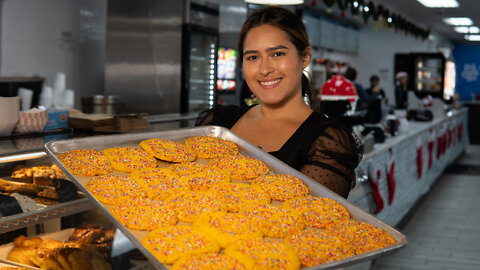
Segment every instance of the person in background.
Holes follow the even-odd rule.
[[[388,103],[384,90],[380,87],[379,83],[380,79],[377,75],[372,75],[370,78],[370,87],[365,90],[366,94],[374,97],[368,104],[366,118],[366,123],[377,123],[381,121],[382,117],[382,107],[381,103],[384,99]]]
[[[239,38],[239,58],[242,64],[245,78],[250,89],[260,101],[259,105],[246,107],[232,106],[217,106],[200,113],[197,119],[196,125],[216,125],[226,127],[236,134],[303,173],[342,196],[347,197],[355,182],[355,169],[362,158],[362,151],[357,138],[350,128],[311,109],[304,101],[305,95],[310,97],[311,83],[303,72],[311,60],[311,49],[304,24],[298,16],[283,8],[271,6],[250,15],[242,26]]]
[[[396,74],[396,80],[397,80],[395,88],[395,95],[396,109],[406,109],[408,104],[408,91],[407,87],[408,79],[408,74],[405,72],[401,71]]]
[[[377,94],[369,95],[362,86],[362,85],[357,82],[356,83],[357,72],[355,68],[351,67],[349,67],[346,72],[345,74],[345,78],[346,78],[352,82],[356,89],[357,93],[359,97],[359,100],[357,101],[356,110],[365,110],[368,108],[368,104],[374,100]]]

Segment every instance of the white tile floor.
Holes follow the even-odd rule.
[[[462,174],[443,174],[438,180],[424,201],[402,230],[408,237],[409,245],[395,253],[384,258],[379,259],[374,262],[370,270],[384,270],[429,269],[442,270],[447,269],[476,270],[480,269],[480,207],[480,175]],[[458,164],[480,166],[480,145],[470,145],[461,157],[454,162]]]

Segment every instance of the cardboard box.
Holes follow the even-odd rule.
[[[59,129],[63,129],[68,128],[68,111],[66,110],[61,110],[49,109],[48,112],[48,121],[44,129],[44,131]]]

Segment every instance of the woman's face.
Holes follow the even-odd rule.
[[[243,71],[247,83],[251,90],[260,100],[263,104],[276,105],[281,105],[289,101],[298,96],[302,97],[301,84],[301,80],[303,69],[308,65],[310,58],[310,51],[304,56],[300,56],[298,51],[285,32],[274,26],[265,24],[251,29],[247,34],[244,41]]]

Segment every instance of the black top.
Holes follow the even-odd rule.
[[[352,188],[355,184],[355,170],[362,157],[362,152],[359,146],[357,138],[351,130],[339,122],[331,119],[321,113],[313,112],[299,127],[278,151],[269,153],[290,166],[296,169],[345,197],[348,195],[349,190],[338,190],[339,184],[347,182]],[[251,107],[225,106],[219,106],[200,113],[197,119],[196,125],[216,125],[231,129],[235,124]]]
[[[404,90],[401,84],[397,84],[395,88],[395,94],[396,108],[399,109],[405,109],[407,108],[408,100],[407,91]]]
[[[366,122],[369,123],[377,123],[381,121],[382,115],[381,102],[385,97],[386,96],[383,89],[380,89],[378,93],[376,93],[371,89],[373,88],[368,88],[365,90],[367,94],[368,95],[373,97],[370,102],[369,102],[367,107]]]

